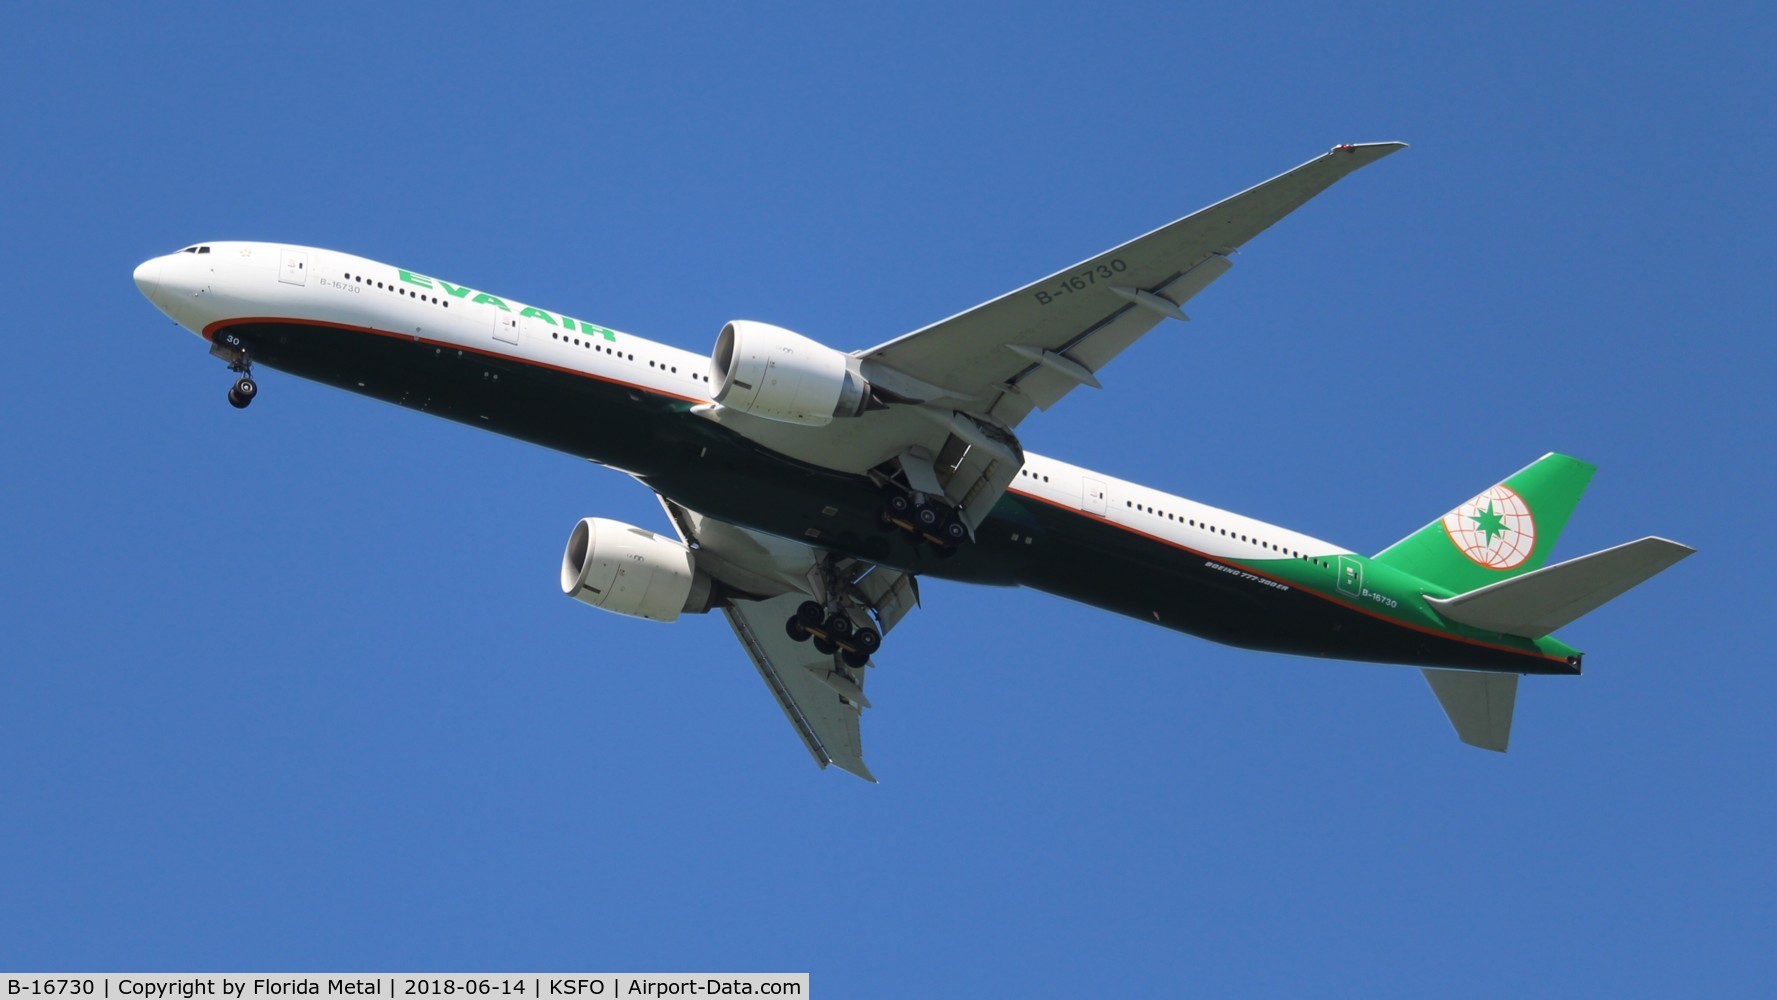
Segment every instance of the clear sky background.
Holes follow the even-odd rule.
[[[1257,994],[1663,995],[1766,990],[1774,977],[1772,526],[1774,30],[1765,5],[1520,5],[1427,16],[1424,5],[985,5],[800,6],[38,5],[12,10],[0,49],[0,199],[11,349],[0,399],[0,968],[101,970],[810,970],[820,996]],[[1021,427],[1028,448],[1375,552],[1550,449],[1601,466],[1556,554],[1567,558],[1653,532],[1695,545],[1701,554],[1561,633],[1589,654],[1584,678],[1526,680],[1507,757],[1461,746],[1416,671],[1240,652],[1042,595],[927,581],[924,608],[893,634],[872,676],[866,752],[880,786],[814,767],[719,617],[664,626],[602,614],[559,595],[558,554],[577,517],[602,514],[665,531],[655,499],[620,473],[265,370],[251,411],[230,409],[224,367],[135,291],[135,263],[206,238],[284,241],[349,250],[702,352],[728,318],[770,320],[847,350],[869,347],[1109,247],[1351,140],[1413,145],[1357,174],[1247,246],[1232,273],[1105,371],[1103,392],[1081,392]]]

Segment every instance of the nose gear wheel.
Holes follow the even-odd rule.
[[[242,376],[228,391],[227,398],[231,405],[238,409],[243,409],[249,405],[257,394],[257,385],[250,377]]]
[[[240,336],[232,332],[222,331],[212,340],[211,353],[227,362],[228,369],[239,376],[227,394],[228,401],[234,408],[244,409],[256,398],[258,391],[257,383],[252,377],[252,363],[246,345]]]

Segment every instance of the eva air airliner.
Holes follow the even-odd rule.
[[[978,306],[869,349],[847,353],[763,321],[727,322],[709,358],[430,275],[336,251],[275,243],[203,242],[140,264],[133,277],[144,295],[238,374],[227,396],[239,408],[257,398],[256,367],[275,369],[545,446],[626,472],[659,495],[672,535],[591,516],[573,526],[560,567],[563,593],[599,609],[659,621],[719,609],[813,758],[874,781],[864,762],[859,727],[867,679],[884,638],[918,603],[918,576],[1029,587],[1222,643],[1288,653],[1419,666],[1463,742],[1504,751],[1520,674],[1579,674],[1582,654],[1549,634],[1690,554],[1690,548],[1652,536],[1556,564],[1548,556],[1595,469],[1573,458],[1550,453],[1374,556],[1026,450],[1015,430],[1033,410],[1047,410],[1080,386],[1099,388],[1101,370],[1226,272],[1237,249],[1341,178],[1403,147],[1400,143],[1344,145],[1219,203]]]

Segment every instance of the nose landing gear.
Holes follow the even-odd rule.
[[[258,387],[251,374],[251,361],[245,344],[239,335],[231,332],[224,332],[217,335],[212,342],[211,353],[225,361],[229,370],[239,376],[227,394],[228,402],[237,409],[244,409],[256,398]]]

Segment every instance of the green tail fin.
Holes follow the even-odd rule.
[[[1552,452],[1376,555],[1373,559],[1460,594],[1542,567],[1594,473],[1596,466]]]

